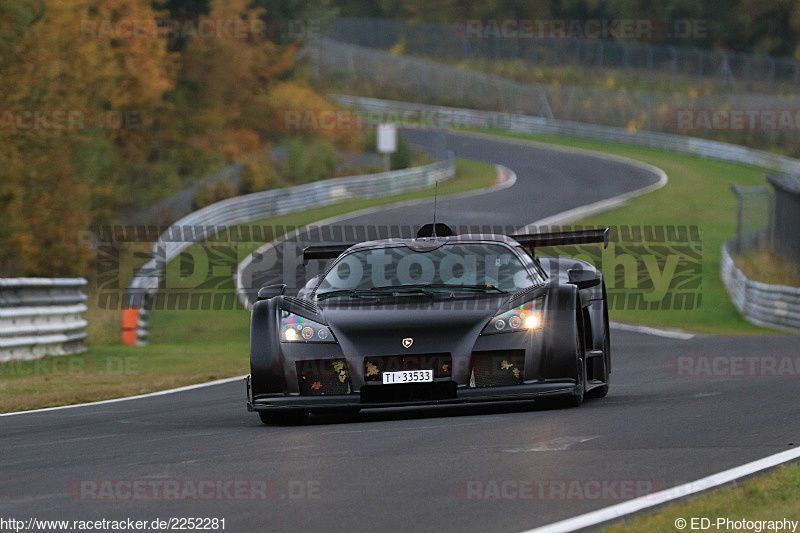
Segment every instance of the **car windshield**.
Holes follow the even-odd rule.
[[[449,291],[488,291],[507,292],[516,291],[533,285],[536,281],[511,249],[500,244],[454,243],[433,248],[422,244],[417,248],[402,245],[353,252],[339,259],[324,277],[316,291],[318,298],[343,293],[353,294],[397,292],[415,288],[429,292],[438,290]]]

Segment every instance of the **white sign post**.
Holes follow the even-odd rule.
[[[389,123],[378,125],[377,132],[377,151],[384,155],[384,167],[386,171],[390,170],[390,154],[395,152],[397,148],[397,129],[395,124]]]

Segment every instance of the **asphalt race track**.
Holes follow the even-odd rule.
[[[586,402],[578,409],[542,410],[531,404],[383,410],[364,412],[352,417],[311,417],[309,425],[298,427],[267,427],[245,410],[243,382],[228,383],[150,398],[0,418],[0,517],[22,519],[167,519],[171,517],[224,518],[227,531],[520,531],[611,505],[634,496],[688,482],[799,445],[800,421],[796,415],[797,376],[686,376],[676,370],[681,358],[743,357],[744,368],[777,358],[797,359],[799,339],[791,336],[673,339],[632,332],[612,330],[613,373],[609,397]],[[439,220],[451,223],[522,225],[566,209],[641,187],[656,179],[650,173],[615,162],[472,138],[451,137],[450,144],[458,155],[506,165],[519,175],[515,187],[461,201],[441,200]],[[136,482],[158,488],[175,481],[185,491],[205,484],[205,500],[168,500],[163,497],[135,498],[131,488]],[[427,220],[427,204],[399,212],[390,209],[346,223],[419,223]],[[223,483],[258,480],[239,494]],[[506,480],[502,494],[490,480]]]

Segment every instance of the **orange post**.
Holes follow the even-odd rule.
[[[139,313],[139,309],[135,308],[128,308],[123,310],[122,317],[122,344],[128,346],[136,346],[138,333],[137,335]]]

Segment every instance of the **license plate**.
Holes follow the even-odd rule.
[[[410,383],[433,382],[433,370],[407,370],[409,371],[387,372],[383,372],[383,384],[397,384]]]

